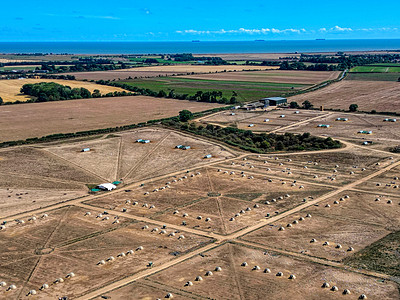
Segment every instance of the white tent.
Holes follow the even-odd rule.
[[[110,191],[116,189],[116,185],[115,185],[111,183],[105,183],[98,185],[98,188],[102,190],[105,190]]]

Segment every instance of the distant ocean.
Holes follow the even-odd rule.
[[[400,39],[365,39],[363,40],[292,40],[270,41],[266,40],[250,41],[234,41],[212,42],[201,41],[183,42],[0,42],[0,53],[58,53],[81,54],[157,54],[180,53],[193,53],[197,54],[206,53],[282,53],[309,52],[321,52],[354,51],[391,50],[400,50]]]

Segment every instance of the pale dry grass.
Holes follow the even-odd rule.
[[[350,104],[358,104],[359,110],[366,111],[370,111],[374,109],[377,111],[390,112],[398,112],[400,109],[400,83],[396,82],[378,81],[362,81],[344,80],[330,85],[324,88],[308,93],[298,95],[291,97],[289,101],[297,101],[299,104],[308,99],[316,108],[322,105],[326,108],[344,109],[348,111]]]
[[[104,94],[111,92],[118,91],[120,92],[125,90],[120,88],[100,85],[94,83],[79,81],[64,80],[44,79],[17,79],[13,80],[0,80],[0,96],[3,100],[5,102],[25,101],[31,98],[30,96],[24,95],[20,93],[21,87],[25,84],[31,84],[43,82],[54,82],[62,85],[66,85],[72,88],[85,88],[92,92],[96,89],[100,90],[101,93]]]
[[[73,132],[126,125],[139,123],[154,119],[158,119],[175,116],[183,109],[187,109],[193,112],[197,112],[222,106],[220,104],[188,101],[182,100],[155,98],[143,96],[126,96],[124,97],[101,98],[61,101],[0,106],[0,142],[14,140],[24,139],[32,137],[41,137],[49,134]]]

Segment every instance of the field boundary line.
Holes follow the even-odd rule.
[[[102,177],[94,172],[83,167],[78,164],[68,160],[57,154],[45,148],[41,148],[40,150],[45,152],[55,157],[60,160],[61,160],[65,163],[72,165],[76,168],[80,169],[86,172],[87,173],[91,174],[99,179],[100,179],[105,182],[106,182],[109,180]]]
[[[143,164],[143,163],[151,154],[155,152],[158,148],[171,134],[171,132],[168,132],[168,133],[164,135],[158,143],[143,156],[136,163],[131,169],[130,168],[126,174],[127,175],[122,176],[122,179],[124,179],[131,175],[131,173],[135,171],[139,166]]]

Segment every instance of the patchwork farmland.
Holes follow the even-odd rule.
[[[398,188],[399,155],[343,141],[347,146],[341,149],[299,153],[249,154],[203,138],[163,128],[148,127],[90,139],[0,149],[0,299],[45,299],[61,297],[76,299],[121,299],[125,298],[150,299],[172,298],[177,299],[264,299],[399,299],[396,245],[392,237],[399,233],[400,194]],[[238,113],[234,121],[224,111],[196,121],[221,124],[256,122],[266,117],[282,121],[271,126],[271,130],[294,129],[326,117],[324,112],[286,111],[287,118],[279,118],[282,112]],[[112,182],[118,187],[112,191],[100,191],[94,187],[105,182]],[[376,244],[387,245],[388,256],[384,257],[374,248]],[[356,120],[353,115],[348,115],[349,123]],[[373,255],[379,255],[379,266]],[[185,150],[177,145],[191,146]]]

